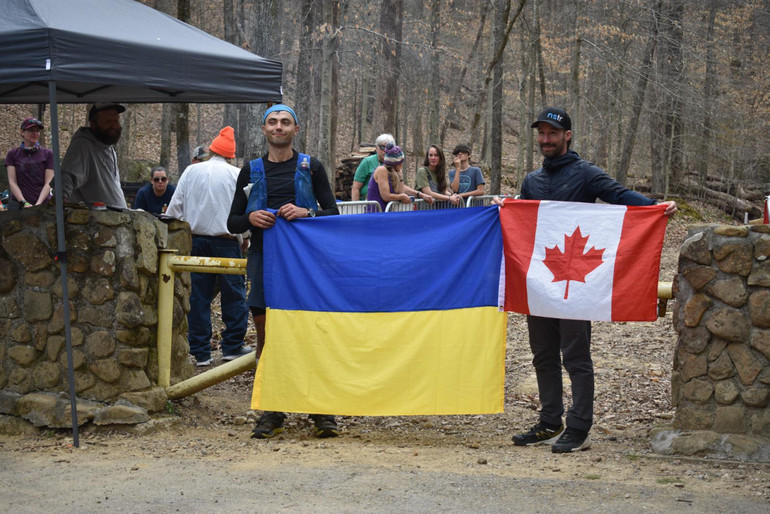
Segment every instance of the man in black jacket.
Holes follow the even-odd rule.
[[[534,367],[536,371],[541,408],[538,423],[527,432],[513,435],[513,443],[518,446],[542,444],[552,444],[552,453],[563,453],[588,449],[591,444],[588,436],[593,420],[594,373],[590,352],[591,321],[548,318],[530,315],[527,319]],[[531,127],[537,129],[538,144],[545,159],[541,168],[527,175],[521,187],[521,199],[565,201],[593,203],[598,199],[611,204],[644,206],[652,205],[656,202],[622,186],[597,166],[581,159],[577,153],[569,149],[571,142],[571,120],[565,110],[549,107],[542,111]],[[564,408],[560,352],[563,359],[563,365],[569,374],[572,388],[572,405],[566,415],[566,430],[562,422]],[[665,215],[670,216],[677,212],[676,202],[666,202]]]
[[[286,105],[278,104],[269,108],[264,115],[262,130],[268,142],[268,152],[260,159],[245,163],[238,177],[227,225],[235,234],[251,230],[250,245],[247,262],[247,274],[251,284],[248,301],[257,331],[257,359],[261,356],[265,341],[266,304],[264,294],[263,269],[263,232],[273,227],[278,215],[289,221],[301,218],[339,214],[324,166],[318,159],[310,157],[309,162],[299,163],[299,154],[292,147],[293,138],[299,131],[298,119],[294,111]],[[252,437],[260,439],[270,438],[284,431],[285,413],[265,411],[252,432]],[[335,419],[330,415],[312,414],[311,418],[315,425],[315,435],[322,438],[338,436],[339,432]],[[312,192],[297,189],[295,175],[303,170],[309,174]],[[250,199],[257,195],[261,183],[263,200],[250,203]],[[252,179],[253,169],[258,169],[257,175],[264,180],[255,183]]]

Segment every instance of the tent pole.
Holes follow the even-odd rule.
[[[49,94],[51,125],[51,142],[54,165],[54,189],[57,229],[57,254],[56,259],[59,263],[60,267],[62,291],[63,311],[67,358],[67,365],[71,411],[73,442],[74,447],[79,448],[79,443],[77,409],[77,402],[75,388],[71,334],[70,316],[67,275],[66,242],[64,228],[64,213],[62,195],[62,185],[59,152],[59,142],[58,109],[56,91],[56,82],[52,80],[49,83]]]

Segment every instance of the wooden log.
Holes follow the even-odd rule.
[[[756,205],[735,196],[728,194],[706,187],[701,186],[697,181],[686,177],[681,184],[689,189],[694,194],[700,196],[705,195],[705,201],[732,216],[737,220],[742,222],[744,219],[744,213],[748,213],[749,218],[756,218],[762,216],[762,209]]]

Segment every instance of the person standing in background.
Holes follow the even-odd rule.
[[[238,237],[228,231],[227,222],[230,204],[235,190],[239,169],[226,161],[235,157],[234,128],[227,126],[221,130],[210,146],[211,157],[207,161],[189,165],[181,176],[166,213],[170,217],[186,220],[192,233],[192,256],[242,258]],[[245,278],[241,275],[202,273],[190,273],[191,282],[190,309],[188,313],[188,338],[191,352],[198,367],[212,365],[211,348],[212,327],[211,320],[211,303],[215,296],[215,286],[218,281],[220,287],[222,320],[225,325],[221,344],[224,361],[230,361],[253,351],[243,344],[248,324],[248,307],[246,301]]]
[[[40,134],[44,127],[38,119],[30,117],[21,122],[21,133],[22,141],[20,146],[12,149],[7,153],[5,161],[7,170],[10,193],[9,204],[9,211],[44,204],[51,198],[51,188],[50,183],[54,176],[52,151],[41,146],[39,142]]]
[[[144,186],[138,191],[132,206],[133,209],[140,209],[155,214],[165,214],[175,191],[175,186],[169,183],[167,172],[163,166],[157,166],[151,169],[151,183]]]
[[[470,196],[480,196],[484,194],[484,190],[485,182],[480,168],[472,166],[470,166],[470,161],[471,151],[470,147],[464,144],[460,144],[453,149],[454,163],[455,167],[449,171],[450,186],[453,192],[460,196],[464,200]]]

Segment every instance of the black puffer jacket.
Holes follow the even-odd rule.
[[[521,199],[538,200],[571,201],[575,202],[594,203],[598,198],[607,203],[614,204],[639,206],[652,205],[657,202],[638,193],[627,189],[613,179],[596,165],[581,159],[577,153],[569,150],[566,154],[554,159],[544,159],[542,168],[528,174],[523,183],[520,195]]]

